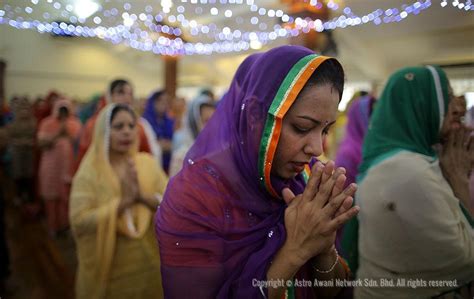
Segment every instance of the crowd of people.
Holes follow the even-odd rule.
[[[15,98],[10,103],[10,112],[3,111],[0,138],[4,170],[16,183],[16,206],[38,213],[43,210],[50,236],[71,232],[75,241],[78,260],[75,290],[76,298],[425,298],[449,296],[472,297],[474,293],[474,201],[469,187],[474,160],[474,140],[466,120],[466,103],[463,97],[455,97],[444,70],[434,66],[406,67],[391,75],[379,99],[367,92],[356,94],[347,107],[343,138],[328,145],[327,137],[331,128],[336,127],[345,78],[343,67],[336,59],[318,55],[303,47],[283,46],[247,57],[239,67],[227,91],[217,103],[211,91],[205,90],[186,104],[182,98],[174,98],[164,90],[153,92],[142,107],[136,104],[132,83],[122,79],[111,81],[107,94],[79,107],[61,94],[54,92],[33,104],[25,98]],[[0,225],[1,240],[2,278],[9,274],[4,228]],[[399,285],[399,280],[428,282],[426,286]],[[360,279],[374,284],[350,285]],[[383,280],[394,284],[375,285]]]

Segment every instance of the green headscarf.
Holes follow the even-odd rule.
[[[362,181],[368,170],[372,167],[402,150],[406,150],[429,156],[437,156],[432,146],[439,142],[440,129],[449,104],[448,87],[449,83],[444,71],[437,67],[425,66],[404,68],[394,73],[390,78],[382,94],[375,107],[363,145],[363,161],[359,169],[358,184]],[[342,244],[345,256],[354,275],[358,266],[358,218],[354,218],[345,226]]]
[[[363,161],[358,171],[362,174],[372,167],[377,158],[396,149],[406,150],[429,156],[436,156],[432,146],[439,142],[439,136],[443,118],[447,111],[449,102],[448,89],[448,80],[444,71],[437,67],[429,66],[425,67],[412,67],[404,68],[396,72],[391,76],[373,113],[363,147]]]

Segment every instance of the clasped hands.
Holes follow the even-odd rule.
[[[334,256],[333,249],[337,230],[352,217],[356,216],[360,209],[358,206],[353,206],[353,196],[358,187],[354,183],[344,188],[346,180],[345,169],[341,167],[336,169],[334,161],[330,161],[324,165],[318,161],[312,168],[312,172],[303,193],[295,196],[289,188],[285,188],[282,192],[283,198],[287,204],[285,215],[285,225],[287,237],[282,249],[286,252],[288,257],[295,266],[302,266],[310,259],[321,255]]]

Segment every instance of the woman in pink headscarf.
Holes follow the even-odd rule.
[[[44,119],[40,124],[37,137],[39,145],[42,151],[39,172],[40,195],[45,201],[46,214],[49,233],[53,236],[60,230],[68,227],[68,200],[73,171],[73,163],[74,157],[73,146],[74,142],[78,139],[81,128],[81,124],[78,118],[72,115],[71,101],[63,99],[55,102],[52,115]]]

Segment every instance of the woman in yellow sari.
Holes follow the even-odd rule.
[[[101,112],[95,125],[93,140],[73,181],[70,206],[70,220],[78,251],[78,271],[76,279],[76,298],[162,298],[162,292],[159,255],[151,223],[153,214],[165,189],[168,179],[149,154],[137,152],[136,116],[129,107],[112,103]]]

